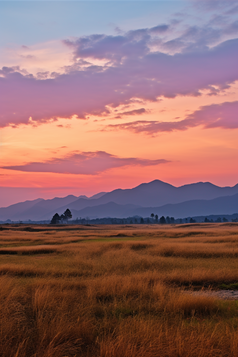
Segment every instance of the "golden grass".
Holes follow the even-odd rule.
[[[189,357],[238,356],[238,301],[223,301],[207,296],[187,294],[185,288],[219,288],[219,284],[238,283],[238,225],[212,224],[178,226],[85,226],[11,226],[7,225],[0,227],[0,357],[178,357]]]

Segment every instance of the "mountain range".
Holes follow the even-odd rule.
[[[60,215],[68,208],[72,211],[73,219],[80,218],[92,218],[115,217],[119,218],[137,215],[144,217],[148,217],[152,212],[159,215],[172,216],[176,218],[182,218],[190,216],[220,214],[232,214],[238,212],[238,184],[232,187],[220,187],[207,182],[200,182],[177,187],[159,180],[155,180],[148,183],[144,183],[131,189],[117,189],[110,192],[102,192],[90,197],[83,195],[78,197],[71,195],[63,198],[43,199],[40,198],[35,200],[22,202],[5,207],[0,208],[0,221],[5,221],[9,219],[13,221],[23,221],[30,220],[35,221],[46,220],[50,220],[57,211]]]

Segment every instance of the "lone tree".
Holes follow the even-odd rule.
[[[67,221],[72,218],[72,214],[70,210],[68,209],[67,208],[63,215],[61,215],[61,217],[62,219]]]
[[[51,221],[51,224],[55,224],[62,223],[65,221],[69,222],[68,221],[71,217],[72,219],[72,215],[70,210],[68,209],[66,209],[66,210],[63,215],[62,213],[60,217],[58,213],[57,213],[54,215]]]
[[[153,221],[154,215],[154,213],[151,213],[151,217]]]
[[[166,223],[169,224],[171,223],[170,217],[168,215],[166,218]]]
[[[60,220],[60,217],[58,213],[56,213],[51,220],[51,222],[49,223],[54,224],[58,224]]]
[[[65,213],[64,211],[64,216],[68,218],[66,219],[71,219],[72,217],[71,211],[68,209],[66,209]]]
[[[166,224],[166,220],[164,216],[160,217],[160,224]]]
[[[155,221],[158,222],[158,215],[156,213],[155,217]]]

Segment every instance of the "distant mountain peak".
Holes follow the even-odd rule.
[[[172,185],[163,181],[156,179],[147,183],[143,183],[133,188],[133,189],[137,189],[143,187],[176,187]]]

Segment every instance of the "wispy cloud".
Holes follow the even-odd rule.
[[[12,166],[6,166],[0,167],[4,169],[21,171],[28,172],[45,172],[69,174],[94,175],[107,170],[114,168],[126,166],[152,166],[167,163],[170,161],[163,159],[159,159],[155,160],[136,158],[122,158],[103,151],[97,151],[95,152],[88,152],[72,153],[65,157],[61,158],[54,158],[44,162],[31,162],[24,165]]]
[[[130,122],[119,124],[111,124],[106,126],[104,130],[129,130],[135,133],[145,133],[151,135],[161,132],[182,131],[187,130],[190,128],[196,127],[201,125],[206,129],[211,128],[238,129],[238,101],[233,102],[227,102],[220,104],[215,104],[201,107],[200,109],[189,115],[183,120],[177,121],[166,122],[154,121],[138,121]]]
[[[216,11],[220,9],[225,9],[237,4],[237,0],[225,0],[227,1],[219,0],[192,0],[192,1],[195,5],[197,7],[207,10]]]

